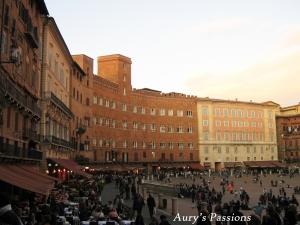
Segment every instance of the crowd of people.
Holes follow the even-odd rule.
[[[0,193],[0,224],[27,225],[63,225],[67,224],[76,225],[98,224],[99,221],[104,221],[100,224],[123,225],[127,224],[144,225],[169,225],[173,223],[165,215],[160,215],[160,220],[156,211],[157,205],[154,197],[149,193],[145,199],[138,191],[139,187],[143,182],[142,176],[138,176],[134,174],[115,175],[109,174],[98,174],[91,178],[75,177],[65,182],[57,183],[49,196],[44,196],[23,191],[21,191],[19,195],[15,193],[13,199],[9,199],[10,193]],[[182,182],[174,186],[178,197],[190,199],[197,209],[200,216],[196,224],[202,224],[209,225],[213,222],[209,220],[202,220],[203,216],[209,216],[213,214],[219,215],[225,217],[233,215],[243,217],[246,211],[251,218],[251,221],[214,221],[218,225],[233,225],[237,224],[246,225],[295,225],[300,222],[300,216],[297,210],[299,204],[295,195],[299,194],[300,189],[299,186],[293,186],[294,194],[288,195],[283,185],[277,186],[277,180],[272,180],[270,189],[263,188],[263,192],[260,196],[255,206],[250,206],[250,194],[241,186],[237,186],[227,171],[220,174],[211,174],[187,173],[172,173],[172,175],[165,173],[155,178],[161,182],[163,176],[168,182],[172,182],[172,177],[181,177]],[[108,201],[104,203],[102,200],[102,194],[104,186],[110,183],[118,190],[116,195]],[[210,181],[217,176],[221,177],[220,187],[217,192]],[[258,182],[262,187],[262,179],[266,176],[254,174],[252,179],[254,183]],[[243,176],[241,172],[233,176],[236,180]],[[224,201],[224,195],[230,195],[230,201]],[[144,207],[148,212],[147,221],[145,220]],[[276,188],[280,194],[274,194],[272,188]]]

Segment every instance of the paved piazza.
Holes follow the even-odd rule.
[[[268,192],[271,188],[275,196],[279,195],[279,188],[284,188],[289,198],[294,192],[293,188],[296,186],[300,186],[300,175],[296,173],[295,177],[291,178],[288,176],[278,176],[278,174],[269,175],[263,176],[259,175],[262,179],[262,188],[259,182],[255,183],[253,181],[254,176],[250,175],[245,175],[240,178],[236,178],[233,176],[229,176],[229,182],[233,181],[234,185],[234,190],[239,190],[241,186],[250,196],[250,200],[249,207],[253,207],[257,204],[259,197],[263,192],[264,187]],[[194,203],[192,203],[191,198],[185,198],[181,199],[178,199],[178,212],[184,215],[197,215],[197,210]],[[176,178],[174,177],[170,177],[172,183],[169,183],[154,181],[149,182],[159,185],[168,186],[173,186],[182,183],[193,184],[193,179],[180,177]],[[217,191],[221,191],[222,187],[220,184],[221,178],[217,176],[211,176],[210,178],[207,176],[202,176],[207,180],[211,181],[210,183],[210,187],[214,187]],[[234,194],[230,194],[227,189],[223,198],[223,203],[235,199]],[[167,213],[171,213],[171,200],[172,196],[163,196],[168,199]],[[195,184],[202,184],[202,180],[199,176],[195,176]],[[271,180],[275,181],[276,179],[278,182],[278,187],[271,187]],[[300,201],[300,194],[295,195],[299,203]],[[284,180],[284,184],[280,184],[279,180]],[[286,187],[290,184],[290,188]],[[300,207],[298,207],[298,211],[300,211]],[[252,211],[248,211],[247,214]],[[154,194],[157,196],[157,193]]]

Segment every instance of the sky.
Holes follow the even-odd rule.
[[[298,104],[300,100],[300,1],[295,0],[185,0],[60,0],[45,0],[50,14],[55,20],[72,54],[85,54],[95,59],[95,65],[97,56],[112,54],[121,54],[132,58],[132,86],[137,89],[146,87],[167,92],[177,92],[205,97],[261,102],[270,100],[285,106]]]

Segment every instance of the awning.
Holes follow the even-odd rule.
[[[84,176],[85,177],[89,177],[87,178],[91,177],[91,175],[82,171],[80,168],[80,167],[75,161],[67,159],[61,159],[53,158],[49,158],[49,159],[58,164],[62,167],[63,167],[70,170],[74,173],[78,175]]]
[[[198,170],[203,170],[204,169],[204,165],[203,167],[200,163],[190,163],[189,166],[191,169]]]
[[[18,164],[14,165],[1,165],[0,168],[0,180],[23,189],[36,193],[42,194],[45,195],[49,194],[49,192],[54,186],[54,181],[52,178],[37,171],[32,167],[21,165],[16,165]]]
[[[230,168],[241,167],[244,165],[240,162],[224,162],[224,167],[226,168]]]

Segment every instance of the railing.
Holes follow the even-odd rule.
[[[30,149],[23,149],[19,147],[9,144],[1,144],[0,147],[0,157],[10,158],[25,159],[29,159],[42,160],[43,156],[43,154],[42,152],[32,148]]]
[[[20,108],[24,107],[23,108],[28,110],[33,114],[39,118],[41,114],[41,110],[38,105],[37,101],[36,101],[31,97],[29,95],[25,95],[25,94],[22,90],[17,87],[17,84],[12,81],[8,78],[8,74],[7,74],[2,70],[0,70],[0,86],[5,97],[9,97],[13,99],[16,103],[20,105]]]
[[[28,129],[24,129],[23,132],[23,138],[27,139],[31,139],[31,140],[39,142],[40,141],[40,137],[38,133],[37,135],[37,132],[32,130],[33,129],[26,128]]]
[[[47,136],[46,140],[53,144],[59,145],[65,147],[70,148],[74,148],[74,146],[72,142],[61,139],[54,136]]]
[[[73,117],[73,114],[71,110],[53,93],[51,92],[46,92],[45,94],[45,98],[48,99],[49,99],[67,115],[70,117]]]

